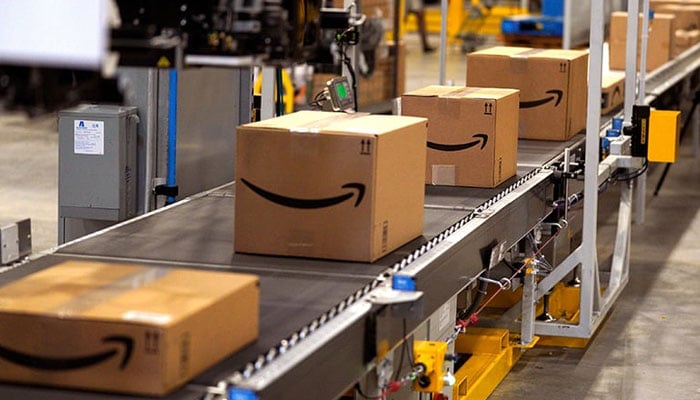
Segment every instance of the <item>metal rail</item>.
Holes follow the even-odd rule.
[[[244,256],[231,258],[229,220],[223,219],[213,229],[222,229],[207,249],[199,249],[201,253],[184,254],[179,261],[172,256],[154,257],[152,253],[157,246],[146,246],[140,233],[149,232],[153,241],[162,233],[155,222],[186,214],[206,203],[216,207],[230,207],[231,197],[226,188],[220,188],[191,198],[164,209],[102,231],[81,240],[49,251],[17,268],[0,273],[0,285],[67,259],[85,258],[199,268],[219,268],[252,271],[262,274],[263,284],[277,284],[279,290],[288,290],[301,282],[317,282],[318,296],[297,308],[302,311],[315,300],[325,299],[326,307],[316,311],[307,309],[306,316],[293,321],[265,339],[271,344],[246,349],[204,373],[189,385],[165,398],[169,400],[198,399],[208,392],[219,393],[216,383],[235,384],[253,389],[262,398],[310,398],[308,381],[316,382],[313,398],[333,398],[346,389],[373,363],[365,357],[367,324],[381,311],[368,302],[369,296],[395,274],[411,277],[424,293],[424,315],[428,315],[452,295],[478,277],[481,266],[478,252],[484,241],[495,239],[513,244],[546,215],[549,172],[544,167],[563,157],[563,148],[580,146],[584,138],[578,137],[568,143],[558,144],[559,148],[548,156],[537,159],[521,158],[529,153],[547,152],[541,143],[520,141],[520,177],[495,190],[455,190],[450,199],[441,199],[445,193],[433,193],[426,202],[442,206],[438,209],[426,208],[427,226],[433,227],[427,237],[412,242],[374,265]],[[651,96],[659,96],[700,68],[700,44],[684,53],[675,61],[648,76],[647,85]],[[0,399],[26,398],[56,400],[131,399],[135,397],[5,385],[0,385]],[[383,337],[394,345],[399,342],[400,321],[381,318]],[[109,245],[135,247],[118,249],[111,254]],[[409,329],[415,328],[422,320],[409,322]],[[342,290],[335,290],[342,281],[349,281]],[[473,196],[469,203],[455,200],[467,198]],[[163,252],[177,253],[166,247]]]

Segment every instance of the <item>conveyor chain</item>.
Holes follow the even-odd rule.
[[[297,331],[287,338],[282,340],[279,344],[271,348],[265,353],[259,355],[255,360],[250,362],[241,370],[237,371],[228,379],[228,383],[236,385],[251,377],[279,356],[285,353],[306,338],[317,329],[343,312],[346,308],[362,299],[372,291],[385,282],[442,242],[475,218],[479,218],[482,213],[524,184],[540,172],[543,168],[535,168],[494,196],[484,202],[467,215],[425,243],[376,277],[369,283]]]

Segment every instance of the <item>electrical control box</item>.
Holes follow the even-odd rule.
[[[414,391],[435,393],[441,392],[445,384],[444,378],[445,374],[445,360],[448,346],[446,342],[426,341],[415,341],[413,351],[415,355],[414,365],[423,365],[425,369],[424,375],[414,382],[413,387]]]
[[[672,110],[652,110],[650,114],[649,130],[648,159],[652,162],[656,162],[675,163],[677,158],[680,145],[680,112]]]
[[[121,221],[134,216],[136,212],[136,137],[138,119],[136,107],[127,107],[104,105],[81,105],[76,107],[59,112],[58,128],[59,132],[59,218],[75,218],[108,221]]]

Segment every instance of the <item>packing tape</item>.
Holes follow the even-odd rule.
[[[167,268],[153,267],[143,267],[140,271],[127,275],[109,283],[74,297],[65,303],[56,307],[49,311],[63,317],[76,316],[95,306],[105,302],[129,291],[143,287],[167,275],[171,270]]]
[[[518,73],[524,73],[527,69],[527,61],[530,56],[546,51],[546,49],[529,49],[527,50],[510,56],[510,65],[511,71]]]
[[[289,128],[289,132],[300,134],[318,134],[322,130],[328,127],[332,124],[340,121],[357,118],[368,116],[370,113],[354,113],[350,114],[346,113],[332,113],[334,114],[321,119],[309,122],[305,124],[299,125]]]
[[[451,101],[455,99],[455,97],[451,98],[442,96],[438,98],[438,108],[441,114],[445,113],[451,117],[459,118],[461,114],[461,102],[455,101]]]
[[[484,88],[474,87],[461,87],[457,89],[444,94],[440,95],[440,97],[449,98],[458,98],[463,97],[468,94],[480,91]]]
[[[526,58],[533,55],[548,51],[548,49],[532,48],[529,49],[524,51],[516,54],[511,55],[511,58]]]

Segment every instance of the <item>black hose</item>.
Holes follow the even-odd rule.
[[[479,285],[477,289],[477,294],[469,306],[460,314],[459,318],[462,319],[469,318],[481,305],[487,292],[488,285],[488,281],[484,280],[480,280]],[[489,279],[490,275],[490,271],[488,267],[484,271],[484,278]]]

